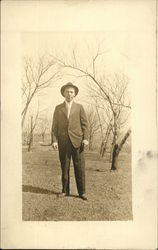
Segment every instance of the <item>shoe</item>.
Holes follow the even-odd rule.
[[[66,193],[62,193],[61,196],[66,196]]]
[[[85,194],[81,194],[83,195],[79,195],[79,199],[80,198],[84,200],[88,200],[88,199]]]
[[[69,194],[67,193],[61,192],[63,193],[58,194],[58,197],[62,197],[69,196]]]

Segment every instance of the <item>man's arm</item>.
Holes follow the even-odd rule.
[[[58,124],[58,118],[57,109],[56,107],[54,112],[52,125],[51,134],[51,146],[52,144],[54,148],[57,149],[57,138]]]
[[[81,125],[83,133],[83,143],[86,145],[88,145],[88,122],[85,111],[82,105],[81,106],[81,111],[80,115]]]

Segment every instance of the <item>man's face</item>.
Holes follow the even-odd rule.
[[[64,96],[66,101],[69,102],[73,100],[75,96],[75,89],[71,87],[67,87],[64,92]]]

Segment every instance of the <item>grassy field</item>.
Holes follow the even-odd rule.
[[[23,149],[23,184],[22,188],[23,194],[23,220],[30,221],[73,221],[108,220],[132,220],[132,190],[131,167],[131,155],[126,153],[121,154],[119,158],[119,166],[117,171],[110,171],[110,165],[107,159],[99,159],[97,153],[91,152],[85,152],[86,164],[86,186],[88,201],[85,201],[79,198],[77,192],[74,177],[73,167],[71,164],[71,176],[70,180],[71,190],[71,195],[68,197],[59,197],[61,190],[61,175],[60,164],[58,158],[58,152],[52,151],[54,150],[50,147],[35,146],[30,154],[24,146]]]

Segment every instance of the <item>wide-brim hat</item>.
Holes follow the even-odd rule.
[[[78,87],[74,85],[70,82],[68,82],[68,83],[62,86],[61,89],[61,93],[64,97],[64,92],[67,87],[71,87],[74,88],[75,92],[75,97],[77,95],[79,91]]]

